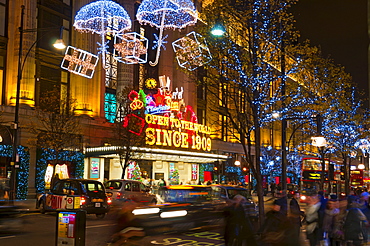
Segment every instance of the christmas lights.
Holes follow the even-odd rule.
[[[104,105],[105,117],[109,123],[114,123],[115,119],[116,119],[117,101],[116,95],[112,93],[105,93],[105,100]]]
[[[137,33],[133,32],[132,33],[120,34],[115,35],[114,42],[114,51],[113,55],[114,59],[127,64],[131,64],[146,63],[147,59],[148,39],[143,36]]]
[[[104,0],[100,1],[96,1],[82,7],[77,13],[75,17],[74,27],[78,30],[82,32],[90,32],[100,34],[104,34],[109,32],[118,33],[122,32],[131,28],[131,21],[126,11],[123,7],[116,3],[110,0]]]
[[[69,71],[70,72],[80,75],[87,78],[92,78],[97,64],[99,59],[98,57],[86,51],[81,50],[73,47],[72,46],[68,46],[65,53],[64,59],[62,60],[61,67],[62,68]]]
[[[136,16],[137,20],[142,24],[147,24],[155,27],[160,29],[159,35],[156,39],[155,46],[157,48],[156,59],[154,62],[148,62],[152,66],[157,66],[160,54],[160,50],[163,45],[165,37],[163,37],[163,29],[180,29],[184,28],[189,25],[195,24],[197,20],[197,14],[196,10],[192,1],[188,0],[144,0],[138,9]]]
[[[100,35],[102,40],[101,43],[97,43],[101,46],[99,49],[102,54],[103,67],[105,67],[105,54],[108,46],[105,37],[107,33],[115,34],[122,33],[130,29],[131,27],[131,21],[126,11],[123,7],[116,3],[110,0],[104,0],[100,1],[96,1],[82,7],[77,13],[75,17],[74,25],[75,29],[81,32],[88,32],[95,33]]]
[[[208,48],[206,41],[199,33],[191,32],[184,37],[177,40],[172,43],[173,50],[176,54],[176,58],[180,67],[182,67],[192,71],[201,66],[209,62],[212,58],[211,54]]]
[[[16,198],[19,199],[25,199],[27,198],[28,190],[28,178],[29,174],[30,156],[28,149],[22,146],[18,146],[18,148],[17,152],[19,156],[20,160],[19,165],[19,169],[17,169],[17,174],[16,181],[17,179],[16,190]],[[13,149],[11,145],[0,145],[0,156],[5,157],[11,157],[13,152]]]
[[[74,169],[71,169],[71,176],[77,179],[83,178],[84,174],[84,156],[81,152],[69,151],[63,151],[58,153],[58,156],[56,156],[56,151],[50,149],[46,150],[47,149],[37,150],[36,174],[36,181],[35,185],[37,193],[45,193],[45,176],[48,164],[50,161],[57,160],[72,162],[74,166]]]

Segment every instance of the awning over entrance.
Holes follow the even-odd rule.
[[[151,160],[168,161],[177,161],[200,163],[209,163],[217,161],[226,161],[229,157],[225,155],[187,151],[174,150],[166,149],[160,149],[140,147],[133,147],[132,149],[136,152],[133,156],[133,159]],[[105,146],[103,147],[93,147],[85,149],[85,153],[86,157],[113,157],[113,158],[118,156],[116,151],[121,147],[117,146]]]

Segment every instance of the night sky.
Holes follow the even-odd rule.
[[[320,46],[324,55],[329,56],[333,59],[335,63],[344,66],[346,71],[352,75],[353,81],[358,85],[357,89],[365,94],[364,98],[369,98],[368,79],[368,46],[369,42],[367,20],[367,0],[299,0],[292,10],[296,20],[296,26],[301,34],[300,42],[309,39],[312,45]]]

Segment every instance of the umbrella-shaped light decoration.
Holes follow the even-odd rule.
[[[159,36],[158,38],[155,34],[156,41],[153,41],[157,44],[153,48],[157,48],[156,57],[155,62],[148,62],[152,66],[157,66],[160,54],[160,49],[165,46],[163,44],[167,42],[163,40],[168,36],[163,37],[163,29],[180,29],[184,28],[189,25],[196,23],[197,19],[197,13],[194,5],[191,0],[143,0],[142,4],[139,7],[136,16],[137,20],[142,24],[148,24],[160,29]]]
[[[107,47],[108,42],[105,41],[105,35],[108,33],[116,34],[121,33],[130,29],[131,27],[131,21],[126,11],[123,7],[116,3],[110,0],[102,0],[93,2],[82,7],[77,13],[75,17],[74,27],[81,32],[88,32],[95,33],[100,35],[102,40],[101,43],[97,43],[100,44],[99,53],[102,53],[103,66],[105,67],[105,54]]]

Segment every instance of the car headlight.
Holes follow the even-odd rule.
[[[162,212],[160,215],[161,218],[165,218],[180,217],[185,216],[187,215],[187,211],[185,210],[180,210],[176,211],[172,211],[166,212]]]
[[[147,208],[143,209],[135,209],[131,212],[135,215],[153,214],[159,213],[160,209],[158,208]]]
[[[304,195],[302,195],[301,197],[301,201],[302,199],[303,201],[307,199],[308,198]]]

